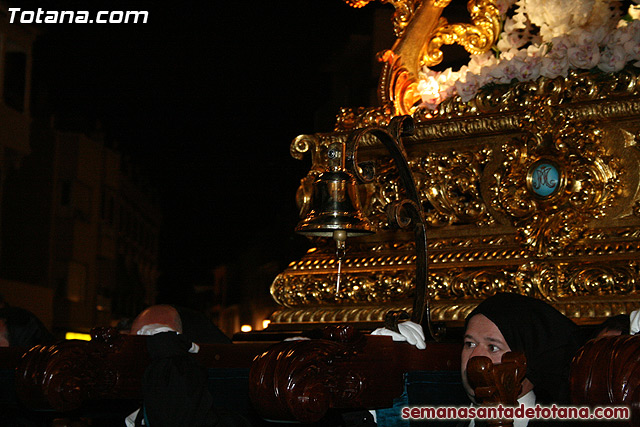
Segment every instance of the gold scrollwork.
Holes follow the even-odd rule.
[[[636,262],[602,262],[586,263],[542,262],[536,261],[510,267],[450,268],[431,270],[429,277],[433,306],[432,315],[434,320],[451,321],[463,319],[478,302],[498,292],[514,292],[546,300],[571,317],[599,317],[629,312],[629,307],[635,309],[640,299],[640,264]],[[322,321],[381,321],[390,307],[409,309],[412,288],[410,272],[389,269],[373,273],[353,273],[347,277],[352,289],[339,297],[334,294],[334,276],[328,272],[310,273],[302,276],[285,272],[277,278],[272,287],[272,293],[278,302],[285,307],[271,320],[279,322]],[[371,293],[367,298],[357,289],[364,285],[361,289]]]
[[[290,308],[283,308],[275,312],[271,317],[272,323],[312,323],[317,322],[321,323],[334,322],[383,322],[388,311],[404,311],[411,314],[412,308],[409,300],[404,304],[400,304],[380,306],[381,305],[348,307],[332,307],[328,306],[318,307]]]
[[[514,278],[515,286],[519,293],[540,298],[549,301],[554,301],[557,295],[556,291],[558,287],[559,267],[550,263],[535,261],[522,264],[515,273]]]
[[[429,285],[433,302],[432,315],[433,320],[460,321],[482,299],[498,291],[510,291],[545,299],[572,318],[594,318],[628,312],[640,305],[640,266],[636,260],[640,251],[640,174],[640,151],[637,146],[640,109],[638,72],[626,71],[612,75],[572,73],[566,78],[544,79],[513,86],[486,88],[494,94],[480,102],[482,95],[467,105],[463,118],[447,119],[457,114],[454,108],[431,119],[416,113],[419,125],[409,143],[410,163],[429,222]],[[318,247],[291,265],[272,283],[272,294],[281,307],[271,320],[275,322],[381,321],[391,306],[410,310],[416,251],[408,234],[388,228],[385,208],[401,194],[394,165],[381,152],[375,141],[363,141],[365,158],[376,163],[376,181],[358,186],[363,209],[378,231],[374,236],[350,241],[343,265],[343,293],[335,295],[336,264],[333,241],[314,240]],[[301,183],[297,201],[304,208],[314,176],[325,168],[322,158],[328,145],[346,141],[347,131],[298,137],[291,147],[293,157],[312,154],[312,171]],[[342,130],[377,124],[388,120],[394,107],[387,103],[384,110],[360,109],[345,113]],[[558,172],[559,186],[548,194],[536,194],[534,178],[554,180],[538,167],[549,164]]]
[[[414,290],[414,270],[398,270],[395,275],[388,272],[359,273],[343,274],[340,293],[336,293],[336,272],[321,272],[316,274],[296,275],[280,274],[274,281],[271,287],[271,295],[277,303],[286,307],[296,307],[312,305],[338,305],[384,303],[401,299],[408,299],[412,297]]]
[[[379,86],[379,96],[383,103],[390,102],[394,107],[394,115],[413,114],[421,101],[418,89],[419,74],[424,65],[433,66],[442,60],[441,48],[443,44],[459,43],[472,53],[480,53],[488,51],[496,41],[500,30],[501,18],[494,0],[469,0],[468,9],[471,15],[472,24],[455,24],[449,25],[445,19],[439,16],[451,0],[397,1],[388,0],[397,9],[394,18],[395,33],[398,39],[392,48],[379,54],[379,60],[385,63]]]
[[[318,175],[322,172],[324,165],[319,154],[321,143],[318,137],[314,135],[300,135],[293,140],[290,146],[290,153],[292,157],[301,161],[305,153],[310,153],[312,161],[312,166],[306,177],[303,178],[296,194],[296,202],[299,209],[300,216],[303,217],[307,214],[310,208],[313,190],[312,186]]]
[[[433,272],[430,276],[430,285],[433,290],[433,296],[435,300],[447,300],[476,299],[481,300],[498,292],[511,291],[515,291],[511,275],[507,270],[499,270],[477,269],[469,270],[454,268],[449,270]]]
[[[313,135],[300,135],[293,140],[290,147],[290,153],[293,158],[300,160],[303,158],[304,153],[310,152],[314,153],[319,144],[318,138]]]
[[[415,166],[418,191],[422,200],[428,201],[429,205],[426,209],[426,219],[429,225],[436,227],[454,224],[474,224],[480,226],[489,225],[495,222],[488,212],[480,191],[481,180],[484,168],[492,160],[492,150],[481,148],[475,151],[471,151],[431,154],[412,162]]]
[[[418,66],[412,67],[408,61],[407,55],[395,54],[392,50],[388,50],[379,55],[379,60],[385,63],[380,81],[379,96],[382,102],[393,104],[393,115],[411,115],[416,109],[421,102],[421,97],[418,88]]]
[[[570,70],[567,76],[553,79],[541,77],[534,81],[522,82],[515,84],[489,85],[478,92],[474,99],[465,103],[461,102],[459,97],[453,97],[441,103],[435,111],[416,111],[417,116],[421,117],[427,114],[439,117],[457,117],[522,111],[540,102],[540,94],[544,94],[547,102],[556,105],[574,104],[582,115],[613,117],[639,113],[640,107],[637,100],[625,98],[640,93],[639,71],[630,68],[626,68],[620,72],[611,74],[599,74],[586,71]],[[602,101],[596,105],[585,101]]]
[[[480,191],[480,184],[485,166],[493,159],[491,150],[484,148],[472,151],[432,154],[408,161],[413,172],[420,200],[424,200],[425,218],[429,227],[442,227],[453,224],[474,224],[480,226],[490,225],[495,222],[489,213]],[[367,216],[377,229],[387,229],[386,208],[397,199],[402,190],[395,166],[390,162],[379,162],[376,166],[377,171],[374,183],[362,186],[360,195]]]
[[[334,131],[340,131],[353,130],[370,126],[387,126],[393,116],[392,112],[393,108],[392,104],[387,104],[380,107],[374,108],[368,108],[360,107],[356,109],[346,108],[342,108],[338,114]]]
[[[471,17],[472,24],[448,24],[444,19],[441,25],[430,38],[421,62],[421,66],[431,67],[441,63],[443,56],[441,49],[442,45],[460,44],[470,53],[475,55],[487,52],[495,43],[500,33],[501,25],[501,17],[498,8],[493,0],[470,0],[467,7]]]
[[[520,140],[511,141],[502,148],[504,159],[499,170],[495,172],[492,200],[492,207],[508,215],[524,240],[523,244],[538,256],[548,256],[556,253],[578,239],[587,228],[587,222],[603,216],[623,187],[620,180],[623,173],[620,159],[609,154],[605,148],[603,131],[592,122],[578,122],[570,113],[559,111],[543,103],[523,116],[522,126],[524,133]],[[560,169],[558,179],[567,182],[548,198],[539,196],[526,184],[540,159],[553,159]]]
[[[559,296],[589,295],[590,296],[609,296],[613,295],[617,296],[628,295],[639,291],[638,287],[640,278],[638,262],[632,262],[624,265],[591,265],[573,269],[568,273],[566,282],[560,291]]]

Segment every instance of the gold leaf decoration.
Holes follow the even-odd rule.
[[[606,151],[602,132],[594,123],[579,122],[570,114],[542,103],[536,108],[532,108],[522,119],[523,136],[503,146],[502,150],[504,157],[501,167],[496,173],[492,206],[510,217],[523,239],[523,244],[540,257],[553,255],[578,239],[587,228],[587,223],[602,216],[621,190],[620,178],[623,173],[619,160]],[[556,185],[553,194],[543,195],[536,193],[536,179],[544,180],[543,185]],[[558,176],[552,179],[542,175],[541,167],[554,171]]]
[[[444,57],[440,47],[444,45],[458,44],[464,47],[467,52],[476,55],[486,52],[495,44],[500,33],[501,25],[501,18],[500,13],[494,1],[490,0],[469,0],[467,7],[471,17],[472,24],[449,24],[443,19],[441,25],[430,38],[420,66],[432,67],[440,63]]]

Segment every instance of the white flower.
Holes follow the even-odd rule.
[[[491,70],[490,74],[493,78],[493,82],[505,84],[511,83],[511,81],[518,78],[520,73],[518,67],[516,63],[518,61],[512,59],[508,61],[503,61],[501,62]]]
[[[622,14],[620,8],[620,1],[614,0],[596,0],[593,5],[593,9],[589,15],[587,21],[581,25],[581,30],[588,32],[593,32],[600,28],[606,32],[607,32],[615,28]]]
[[[550,40],[549,47],[546,55],[559,56],[565,56],[567,51],[570,47],[574,45],[571,39],[567,36],[554,37],[554,38]]]
[[[600,45],[604,43],[605,38],[609,36],[609,31],[604,28],[598,28],[591,31],[586,31],[579,29],[572,31],[568,37],[567,42],[571,44],[575,44],[579,45],[593,43]]]
[[[520,54],[521,50],[513,48],[501,52],[499,58],[499,62],[509,61],[510,60],[516,56]]]
[[[640,43],[640,20],[635,20],[631,22],[625,27],[625,29],[630,35],[632,40],[636,42]]]
[[[522,0],[525,13],[531,22],[539,27],[543,40],[549,40],[554,37],[567,34],[570,29],[586,24],[595,5],[596,0]]]
[[[486,53],[478,55],[473,55],[470,57],[470,61],[468,65],[469,72],[476,74],[481,74],[481,70],[485,67],[489,67],[495,65],[497,61],[494,55],[490,52],[486,52]]]
[[[521,53],[528,58],[541,58],[548,53],[550,48],[549,44],[545,43],[543,44],[537,44],[529,46],[526,50]]]
[[[540,76],[542,60],[540,57],[527,57],[522,62],[519,68],[520,76],[519,80],[524,81],[531,81],[535,80]]]
[[[429,109],[433,109],[439,105],[442,100],[440,96],[438,84],[433,76],[428,76],[425,78],[421,79],[418,85],[418,90],[420,93],[422,101],[422,106],[423,106]]]
[[[567,56],[557,56],[549,55],[542,58],[540,70],[540,75],[550,78],[554,78],[567,75],[569,68],[569,64]]]
[[[570,64],[573,68],[584,69],[591,69],[598,65],[600,58],[600,50],[598,45],[594,43],[588,43],[581,45],[572,47],[567,50],[567,56]]]
[[[510,18],[506,18],[503,25],[503,30],[499,38],[497,46],[500,51],[504,51],[513,48],[519,49],[528,43],[533,41],[532,30],[532,26],[524,14],[517,14]]]
[[[465,81],[459,80],[455,82],[455,86],[457,94],[459,95],[462,102],[467,102],[471,100],[477,93],[481,86],[479,82],[478,76],[468,73],[466,77]]]
[[[497,48],[502,52],[512,49],[518,49],[522,47],[529,41],[523,32],[519,31],[513,32],[503,32],[500,37],[497,44]]]
[[[635,18],[631,22],[620,21],[622,0],[495,0],[503,19],[503,31],[496,46],[499,52],[498,58],[491,52],[479,55],[471,55],[468,65],[455,72],[450,69],[440,73],[425,69],[420,78],[419,87],[424,105],[433,108],[446,99],[457,94],[464,103],[470,101],[481,87],[489,83],[509,84],[513,81],[531,81],[540,77],[555,78],[567,75],[570,69],[590,70],[596,67],[605,72],[618,72],[628,63],[640,68],[640,6],[631,6],[628,13]],[[640,0],[632,0],[637,4]]]
[[[627,56],[625,50],[622,46],[618,46],[608,47],[608,46],[603,49],[598,67],[601,70],[608,73],[620,71],[625,65]]]
[[[623,28],[618,28],[611,32],[606,39],[606,44],[610,46],[615,45],[623,45],[632,39],[633,35],[628,29],[627,26]]]
[[[418,84],[418,90],[421,96],[422,101],[422,105],[430,109],[437,107],[441,102],[455,94],[455,83],[460,77],[460,72],[453,72],[450,68],[442,72],[438,72],[425,68],[420,75],[420,80]]]
[[[636,42],[631,40],[624,44],[623,47],[625,49],[625,53],[627,57],[627,61],[636,61],[640,60],[640,44]]]

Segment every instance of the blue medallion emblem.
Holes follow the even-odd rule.
[[[537,195],[541,197],[547,197],[555,193],[559,187],[560,179],[560,174],[557,168],[554,164],[546,162],[539,162],[530,173],[531,190]]]

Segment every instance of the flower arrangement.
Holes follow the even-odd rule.
[[[474,98],[479,89],[488,84],[507,84],[517,81],[531,81],[543,77],[554,78],[567,75],[570,69],[597,70],[607,73],[620,71],[629,64],[640,69],[640,6],[632,5],[623,11],[623,2],[616,0],[495,0],[503,19],[502,32],[494,50],[480,55],[472,55],[468,64],[457,71],[450,69],[440,72],[426,68],[422,70],[418,87],[422,100],[421,108],[434,109],[443,101],[457,94],[462,102],[467,102]],[[637,4],[640,0],[632,0]]]

